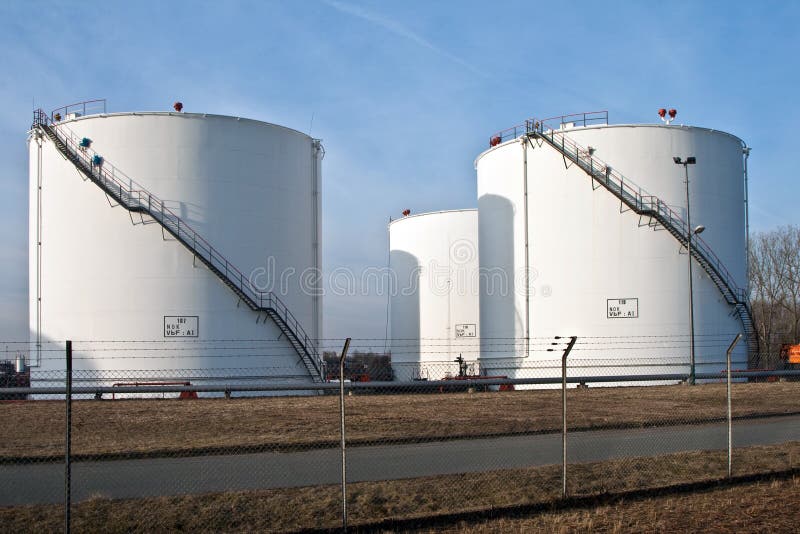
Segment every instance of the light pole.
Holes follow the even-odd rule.
[[[688,169],[688,165],[692,165],[696,164],[696,159],[693,155],[684,160],[680,157],[673,157],[674,164],[683,165],[685,170],[686,197],[687,213],[687,243],[689,294],[689,310],[690,332],[690,366],[689,385],[695,384],[695,341],[694,330],[693,307],[693,285],[692,266],[691,247],[692,235],[701,233],[705,229],[702,225],[692,229],[690,213],[689,178]]]

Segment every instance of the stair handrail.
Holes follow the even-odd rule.
[[[527,137],[540,136],[563,155],[573,161],[596,181],[602,184],[636,213],[648,215],[654,212],[656,220],[670,226],[666,229],[682,235],[681,242],[688,238],[690,229],[684,220],[676,211],[657,196],[649,194],[639,186],[628,180],[621,174],[598,158],[594,157],[591,150],[583,148],[566,135],[561,129],[545,128],[546,121],[537,121],[535,119],[526,123],[528,131]],[[692,253],[710,276],[728,303],[735,306],[735,310],[741,321],[748,338],[750,352],[758,351],[758,342],[749,294],[744,290],[740,289],[727,269],[708,244],[697,235]],[[560,136],[560,145],[555,139],[556,134]],[[629,192],[625,189],[627,184]]]
[[[528,133],[537,133],[541,135],[548,135],[554,141],[556,135],[560,136],[563,148],[577,159],[581,165],[589,170],[593,177],[601,181],[606,177],[606,184],[610,183],[619,190],[622,197],[627,197],[631,200],[639,212],[646,206],[655,207],[656,211],[673,225],[677,227],[684,236],[688,236],[689,229],[685,221],[672,207],[655,195],[642,188],[597,157],[591,154],[589,150],[576,143],[562,131],[550,128],[544,129],[547,119],[535,120],[527,122]],[[705,256],[705,260],[717,270],[735,299],[740,302],[748,302],[747,295],[738,286],[729,271],[707,243],[702,237],[695,235],[692,240]],[[649,199],[646,204],[643,199]]]
[[[608,124],[608,112],[604,111],[559,116],[542,119],[535,118],[524,121],[525,138],[540,136],[590,175],[593,180],[603,185],[637,214],[651,216],[668,229],[681,242],[687,241],[691,230],[683,219],[673,208],[656,196],[649,193],[601,160],[593,156],[593,150],[580,146],[565,134],[564,127],[567,123],[583,126],[600,123]],[[748,336],[748,344],[753,352],[757,351],[757,337],[750,334],[756,333],[749,292],[740,288],[733,277],[711,247],[699,236],[695,236],[692,254],[712,279],[728,303],[734,306]],[[489,142],[490,147],[494,147],[510,138],[517,138],[522,126],[517,125],[491,135]],[[556,134],[560,136],[560,147],[555,138]]]
[[[48,124],[72,153],[82,159],[86,165],[95,170],[104,181],[115,185],[111,188],[125,194],[132,200],[136,199],[140,206],[144,207],[143,197],[147,199],[148,212],[153,211],[153,207],[160,208],[154,213],[167,217],[182,231],[192,237],[197,239],[196,243],[206,249],[209,253],[209,257],[217,256],[223,267],[229,272],[244,280],[244,275],[231,263],[186,222],[166,206],[165,202],[145,188],[122,173],[131,182],[130,186],[119,181],[116,175],[119,171],[113,164],[104,159],[102,165],[98,167],[92,163],[92,157],[98,153],[90,147],[82,148],[74,140],[78,138],[71,130],[62,124],[53,124]],[[249,284],[239,288],[244,291],[249,290],[253,295],[253,301],[258,302],[258,295],[265,293],[257,290]],[[66,135],[63,130],[69,131],[70,135]]]
[[[98,166],[92,163],[92,158],[98,153],[90,147],[81,147],[78,140],[79,136],[63,124],[55,123],[47,113],[40,109],[34,112],[33,127],[45,126],[49,128],[62,142],[73,155],[81,159],[85,165],[96,172],[99,179],[103,181],[109,190],[118,191],[120,199],[128,198],[132,208],[134,200],[139,208],[158,220],[169,220],[179,235],[186,235],[186,240],[194,245],[194,251],[198,249],[206,253],[205,257],[212,265],[216,263],[229,281],[235,285],[238,279],[238,289],[261,309],[272,309],[292,329],[295,336],[302,344],[316,370],[322,377],[323,363],[311,340],[296,317],[274,292],[258,290],[249,278],[245,277],[242,272],[208,242],[186,222],[165,205],[164,201],[117,169],[114,165],[104,159],[102,165]],[[117,174],[124,176],[131,184],[127,185],[117,179]]]

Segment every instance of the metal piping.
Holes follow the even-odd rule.
[[[320,221],[319,214],[321,210],[320,179],[319,180],[321,156],[323,152],[321,141],[313,138],[312,144],[312,231],[313,263],[320,277],[316,282],[316,291],[312,298],[312,309],[314,325],[314,335],[316,339],[310,341],[316,346],[319,340],[322,336],[321,331],[322,326],[320,301],[322,288],[320,287],[322,270],[321,264]]]
[[[135,387],[81,386],[71,388],[73,395],[93,395],[97,393],[179,393],[184,391],[202,393],[291,391],[339,391],[339,384],[327,382],[319,383],[304,382],[295,384],[285,383],[270,385],[186,386],[143,386]],[[436,390],[456,386],[464,388],[498,385],[561,385],[562,377],[557,377],[522,379],[504,379],[494,378],[462,380],[463,381],[443,380],[400,382],[389,381],[355,382],[346,384],[344,389],[351,390],[382,388],[397,388],[403,386],[410,386],[416,389]],[[636,375],[573,376],[566,379],[568,384],[588,384],[618,382],[682,382],[688,380],[688,374],[682,373],[666,374]],[[63,395],[67,392],[64,387],[29,387],[25,388],[0,388],[0,395],[13,394],[40,395]],[[731,378],[800,377],[800,369],[787,371],[731,371]],[[696,380],[724,380],[726,376],[725,372],[717,373],[696,373]]]
[[[41,275],[42,267],[42,185],[43,137],[40,129],[36,127],[34,137],[37,144],[37,189],[36,226],[36,336],[36,343],[35,347],[36,353],[36,366],[41,365],[41,349],[42,345],[41,336],[42,304],[42,277]]]
[[[523,181],[524,215],[524,247],[525,255],[524,259],[525,287],[525,353],[524,358],[528,358],[530,354],[530,276],[529,253],[529,214],[528,201],[527,144],[529,139],[526,135],[521,137],[521,141],[523,152]]]
[[[746,228],[745,229],[745,246],[746,258],[745,267],[746,280],[745,282],[748,299],[750,294],[749,260],[750,256],[749,223],[749,204],[748,181],[748,159],[750,154],[751,148],[747,147],[746,143],[742,140],[742,146],[744,165],[744,197],[745,219]]]
[[[389,341],[390,331],[391,303],[391,296],[394,290],[394,278],[391,271],[391,235],[390,226],[392,222],[392,217],[389,215],[389,221],[387,225],[387,241],[388,245],[387,264],[387,275],[389,279],[387,284],[386,299],[385,333],[384,340],[384,354],[386,354]]]

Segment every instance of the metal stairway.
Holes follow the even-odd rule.
[[[40,131],[52,141],[59,152],[112,199],[131,213],[144,213],[160,224],[162,228],[182,244],[244,302],[251,309],[272,319],[290,343],[306,367],[314,382],[325,381],[324,364],[312,342],[294,316],[280,299],[272,292],[260,291],[234,266],[177,215],[164,205],[164,201],[142,188],[137,189],[125,184],[108,171],[101,160],[100,165],[93,163],[94,151],[89,148],[80,147],[73,135],[69,135],[60,127],[53,124],[47,113],[40,109],[35,111],[32,128]]]
[[[609,166],[593,156],[591,150],[579,146],[558,129],[546,127],[544,121],[531,120],[525,122],[526,139],[540,139],[561,154],[564,159],[578,166],[596,182],[605,188],[620,200],[622,204],[638,215],[654,220],[670,233],[679,243],[686,244],[690,229],[682,218],[664,202],[657,197],[649,194]],[[728,304],[732,305],[743,326],[750,355],[758,353],[758,339],[747,293],[737,286],[732,276],[707,243],[698,236],[693,236],[691,255],[716,285]]]

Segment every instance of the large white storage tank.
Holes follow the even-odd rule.
[[[578,343],[571,356],[571,374],[586,376],[670,373],[688,373],[690,332],[688,266],[685,246],[651,218],[640,216],[622,204],[621,200],[543,140],[520,137],[496,143],[476,158],[480,219],[480,270],[506,273],[509,286],[503,291],[485,284],[481,289],[482,367],[515,377],[560,376],[560,352],[547,352],[555,336],[579,336]],[[630,181],[626,187],[645,197],[658,197],[685,221],[687,211],[684,166],[675,164],[672,157],[696,156],[696,164],[689,167],[691,224],[705,226],[702,238],[726,267],[734,286],[747,289],[746,242],[746,198],[742,141],[733,135],[705,128],[661,125],[608,125],[580,126],[562,123],[554,140],[574,141],[587,159],[590,155]],[[725,367],[725,349],[736,334],[744,331],[742,322],[704,268],[694,261],[693,270],[696,373],[719,372]],[[741,342],[734,353],[734,367],[746,368],[747,346]]]
[[[392,367],[395,380],[429,379],[435,380],[458,375],[460,371],[469,374],[477,374],[480,332],[478,286],[478,212],[474,208],[408,216],[392,221],[389,226],[391,288],[389,308],[390,320],[390,343]],[[463,357],[465,368],[455,360]]]
[[[244,379],[319,380],[322,373],[314,344],[321,337],[320,214],[321,147],[319,141],[290,128],[242,118],[190,113],[147,112],[103,114],[69,118],[49,127],[80,158],[100,154],[106,182],[122,189],[141,210],[129,212],[60,152],[45,128],[33,128],[30,138],[30,319],[32,380],[45,380],[65,369],[61,351],[37,350],[74,339],[75,370],[83,375],[116,382],[144,379],[185,378],[196,384],[232,377],[239,382]],[[275,309],[283,319],[283,326],[264,309],[253,310],[226,283],[262,296],[259,307]],[[167,220],[178,226],[190,245],[182,244],[155,219],[167,212]],[[198,256],[209,257],[211,246],[218,274],[205,266]],[[307,357],[302,358],[292,334],[306,347]],[[92,142],[86,151],[78,146],[84,137]]]

